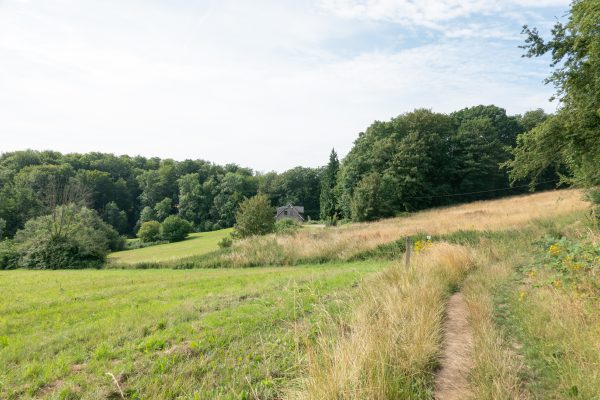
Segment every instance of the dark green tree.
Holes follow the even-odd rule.
[[[183,240],[187,237],[187,235],[193,231],[192,226],[189,221],[187,221],[180,217],[175,215],[168,216],[162,223],[160,230],[161,238],[170,242],[175,242]]]
[[[116,202],[112,201],[104,206],[103,219],[121,234],[126,233],[128,229],[127,216],[125,212],[119,208]]]
[[[324,220],[329,220],[335,217],[339,213],[338,202],[335,189],[337,184],[337,180],[340,166],[337,154],[333,148],[329,157],[329,161],[322,174],[321,179],[320,206],[320,217]]]
[[[35,218],[28,221],[23,229],[18,231],[15,237],[15,243],[19,257],[19,265],[26,268],[45,269],[56,269],[100,267],[110,249],[116,249],[122,245],[118,233],[102,220],[94,210],[79,207],[73,204],[57,206],[50,215]]]

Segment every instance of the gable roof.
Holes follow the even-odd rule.
[[[304,220],[303,214],[304,212],[304,207],[302,206],[293,206],[292,204],[288,204],[288,205],[280,207],[277,207],[276,218],[280,216],[284,211],[289,210],[295,211],[296,215],[302,219],[300,220]]]

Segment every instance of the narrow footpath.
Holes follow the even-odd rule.
[[[468,309],[463,296],[461,293],[456,293],[450,297],[447,306],[447,315],[444,325],[444,332],[443,351],[441,361],[441,366],[436,378],[434,400],[463,400],[469,398],[471,394],[469,388],[468,375],[473,365],[473,333],[468,322]]]

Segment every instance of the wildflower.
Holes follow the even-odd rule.
[[[558,279],[554,281],[553,284],[554,287],[559,288],[562,286],[562,283],[560,279]]]
[[[522,290],[519,294],[518,300],[521,302],[524,300],[525,296],[525,292],[523,291]]]
[[[536,275],[537,274],[535,270],[530,270],[528,274],[529,278],[534,278]]]
[[[430,247],[431,247],[432,244],[431,243],[426,241],[418,240],[414,245],[414,249],[415,253],[418,253],[425,250]]]
[[[555,243],[556,244],[552,244],[549,248],[548,251],[550,254],[551,255],[555,257],[561,254],[562,252],[562,248],[559,244]]]

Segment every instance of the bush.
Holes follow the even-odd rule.
[[[288,235],[296,233],[301,227],[301,225],[296,219],[285,218],[275,222],[275,233],[283,235]]]
[[[274,210],[267,196],[263,194],[260,194],[243,201],[240,205],[236,214],[235,235],[241,238],[257,235],[264,235],[273,232],[275,223],[274,214]]]
[[[218,242],[218,246],[221,248],[229,248],[233,245],[233,241],[231,237],[224,237]]]
[[[137,237],[144,243],[157,242],[160,238],[160,230],[161,226],[158,221],[147,221],[143,222],[140,228],[137,233]]]
[[[0,241],[0,270],[5,269],[12,269],[17,268],[18,264],[18,254],[17,250],[12,241],[7,239],[8,240]]]
[[[192,228],[191,223],[178,216],[173,215],[168,217],[162,222],[160,229],[161,238],[170,242],[174,242],[184,240],[191,231],[192,233]]]
[[[80,208],[74,205],[58,206],[52,214],[32,219],[27,222],[22,230],[18,231],[15,237],[15,243],[19,256],[18,265],[25,268],[46,269],[57,269],[101,267],[109,250],[123,245],[123,240],[113,228],[102,220],[95,211],[88,209],[84,207]]]

